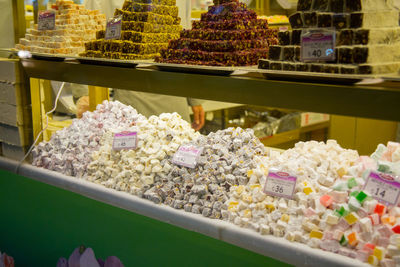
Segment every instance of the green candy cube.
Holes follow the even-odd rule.
[[[362,191],[361,191],[357,194],[356,198],[361,204],[367,199],[368,195]]]
[[[352,178],[348,180],[347,183],[348,188],[350,189],[358,185],[355,178]]]

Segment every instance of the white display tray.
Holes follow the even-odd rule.
[[[361,262],[350,258],[318,249],[314,249],[300,243],[289,242],[285,239],[272,236],[264,236],[251,230],[242,228],[228,222],[206,218],[198,214],[188,213],[182,210],[177,210],[165,205],[158,205],[149,201],[127,193],[114,190],[83,180],[63,175],[59,173],[25,164],[20,167],[18,174],[47,184],[61,188],[104,203],[108,204],[145,216],[192,231],[200,233],[225,242],[247,249],[265,256],[279,260],[295,266],[319,266],[330,267],[345,266],[364,267],[371,266]],[[0,169],[15,172],[17,162],[0,156]]]

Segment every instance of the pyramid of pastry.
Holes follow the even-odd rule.
[[[277,44],[277,30],[269,29],[267,20],[257,19],[257,14],[252,10],[248,10],[246,5],[236,0],[214,0],[214,5],[210,6],[207,13],[202,14],[200,21],[194,21],[191,30],[183,30],[180,39],[170,41],[168,48],[161,52],[161,57],[156,59],[156,61],[166,63],[193,64],[219,66],[235,66],[256,65],[259,58],[265,58],[268,54],[269,44]]]
[[[126,0],[122,8],[115,11],[115,16],[122,16],[121,40],[105,40],[105,30],[97,32],[97,40],[86,43],[86,52],[82,55],[88,57],[119,59],[131,60],[140,59],[152,59],[159,55],[161,49],[167,48],[169,40],[179,38],[179,33],[182,29],[180,25],[180,19],[178,15],[178,8],[176,5],[176,0]]]
[[[260,60],[259,67],[264,69],[294,71],[304,71],[349,74],[368,74],[391,73],[398,71],[400,67],[400,40],[399,11],[392,6],[389,1],[381,0],[299,0],[296,13],[290,16],[290,21],[293,31],[278,32],[279,45],[270,47],[268,60]],[[311,28],[334,28],[336,33],[336,46],[335,50],[336,58],[333,62],[317,63],[307,63],[301,62],[300,50],[302,31]]]
[[[39,30],[37,25],[32,29],[28,29],[25,38],[20,39],[20,43],[16,45],[16,49],[40,53],[77,55],[85,50],[85,46],[84,45],[86,41],[93,40],[96,36],[96,31],[104,29],[106,20],[106,17],[97,10],[86,10],[83,5],[74,4],[74,2],[69,0],[58,0],[53,7],[56,11],[56,28],[53,30]]]

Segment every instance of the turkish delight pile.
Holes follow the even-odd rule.
[[[299,142],[295,147],[277,155],[272,151],[269,159],[265,164],[270,170],[284,171],[297,176],[297,183],[293,199],[278,198],[266,195],[262,190],[266,182],[266,177],[261,170],[256,175],[258,179],[245,185],[231,187],[231,198],[223,205],[222,218],[237,225],[257,231],[264,235],[272,235],[292,241],[304,243],[311,247],[321,249],[353,258],[375,265],[386,266],[395,266],[400,263],[400,208],[383,204],[372,198],[363,190],[365,182],[365,171],[369,175],[370,169],[366,169],[365,161],[360,160],[356,151],[343,149],[334,140],[329,140],[326,144],[313,141],[305,143]],[[385,149],[387,157],[395,150]]]
[[[193,142],[192,145],[204,148],[203,152],[198,161],[197,167],[193,169],[174,165],[170,158],[165,164],[172,167],[169,172],[159,175],[151,188],[144,192],[143,197],[148,199],[156,203],[163,203],[177,209],[183,209],[188,212],[192,212],[207,217],[221,219],[221,210],[224,203],[229,197],[230,188],[238,184],[243,185],[247,184],[257,164],[261,164],[261,160],[266,154],[266,149],[255,135],[251,129],[244,130],[240,128],[229,128],[215,133],[211,133],[207,136],[202,136]]]
[[[156,61],[168,63],[209,65],[220,66],[236,66],[257,65],[258,59],[267,57],[269,44],[277,44],[277,30],[269,28],[267,20],[261,19],[257,19],[257,15],[255,11],[247,9],[246,4],[238,2],[240,0],[214,0],[214,5],[209,7],[208,13],[202,14],[200,21],[193,22],[193,29],[189,30],[183,30],[180,39],[170,41],[168,48],[161,51],[161,57],[156,58]]]
[[[146,118],[130,107],[117,102],[104,101],[94,112],[85,112],[81,120],[74,120],[71,126],[54,134],[49,142],[40,143],[33,152],[34,165],[85,179],[112,189],[126,192],[149,200],[157,204],[162,204],[213,219],[221,219],[258,232],[263,235],[271,235],[360,260],[376,266],[398,266],[400,262],[400,207],[374,199],[366,188],[371,175],[382,177],[393,177],[395,182],[399,182],[400,158],[400,144],[392,142],[378,147],[371,157],[361,156],[354,150],[343,149],[336,141],[318,142],[314,141],[297,143],[294,148],[282,152],[266,149],[251,129],[229,128],[205,136],[195,132],[177,113],[159,115]],[[268,175],[273,172],[284,172],[298,178],[292,198],[276,197],[264,192]],[[192,168],[181,166],[175,163],[174,155],[182,145],[200,148],[202,152],[197,159],[197,165]],[[137,148],[120,150],[113,147],[115,134],[122,132],[137,132]]]
[[[153,184],[156,177],[168,173],[172,167],[171,163],[168,163],[167,158],[173,156],[174,154],[182,144],[190,142],[199,136],[191,127],[189,123],[182,119],[180,115],[176,113],[171,114],[165,113],[158,116],[152,116],[148,119],[141,120],[137,121],[135,126],[131,128],[115,128],[104,135],[100,149],[92,154],[91,162],[88,166],[87,180],[121,191],[129,192],[136,195],[140,193],[140,190]],[[138,134],[138,142],[136,150],[113,150],[113,136],[122,130],[127,131],[136,131]]]
[[[97,32],[96,40],[85,43],[86,52],[81,55],[89,57],[119,59],[131,60],[138,59],[151,59],[160,55],[160,50],[168,47],[168,42],[172,39],[177,39],[182,28],[180,25],[181,20],[178,15],[178,8],[176,5],[176,0],[125,0],[122,9],[115,10],[115,16],[122,16],[121,35],[120,40],[106,40],[106,31],[102,30]]]
[[[113,102],[104,101],[94,112],[88,112],[84,113],[82,119],[74,119],[72,125],[57,132],[52,136],[49,142],[43,142],[36,146],[32,153],[33,157],[33,165],[62,173],[71,176],[82,177],[86,174],[87,166],[91,161],[91,154],[100,148],[100,141],[104,134],[112,129],[127,128],[145,119],[142,115],[138,114],[136,110],[117,101]]]
[[[393,1],[381,0],[317,0],[298,0],[297,12],[288,17],[293,30],[279,32],[279,45],[271,46],[269,51],[268,60],[260,60],[259,68],[274,70],[350,74],[369,74],[392,73],[397,72],[400,67],[400,38],[399,15],[398,9],[393,5]],[[330,49],[335,51],[335,58],[326,63],[318,62],[304,63],[301,57],[302,34],[308,30],[317,28],[322,29],[333,29],[336,43]],[[329,47],[322,51],[322,56],[329,55]],[[319,52],[315,50],[311,52]]]
[[[100,14],[99,10],[88,10],[84,8],[84,5],[79,5],[69,0],[60,0],[55,3],[56,21],[56,28],[53,30],[39,30],[37,25],[32,29],[28,29],[25,38],[21,38],[19,44],[15,47],[20,50],[24,50],[39,53],[77,55],[84,51],[84,42],[95,39],[97,30],[103,30],[105,26],[106,18],[104,14]]]

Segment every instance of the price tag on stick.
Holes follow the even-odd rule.
[[[294,194],[297,181],[297,177],[292,176],[289,174],[285,172],[274,171],[270,171],[268,175],[264,189],[264,193],[274,196],[288,198],[288,199],[292,199]]]
[[[198,158],[201,154],[204,148],[200,148],[192,145],[182,145],[174,155],[172,161],[174,164],[190,168],[194,168],[196,167]]]
[[[123,16],[118,16],[108,20],[106,27],[105,39],[108,40],[117,39],[121,39],[122,18],[122,17]]]
[[[364,187],[364,191],[368,193],[374,198],[379,201],[391,204],[392,205],[397,205],[400,195],[400,183],[396,181],[391,175],[382,173],[374,172],[370,172],[370,173],[367,179]]]
[[[38,15],[38,30],[42,31],[49,30],[54,30],[56,25],[56,12],[53,10],[49,10],[45,11],[40,11]]]
[[[137,132],[122,132],[114,135],[113,146],[113,150],[119,150],[128,149],[126,150],[132,149],[136,149],[137,147]]]
[[[319,62],[334,61],[336,57],[335,53],[336,37],[336,33],[334,30],[326,29],[306,29],[308,30],[303,30],[301,40],[301,60],[309,62]]]

